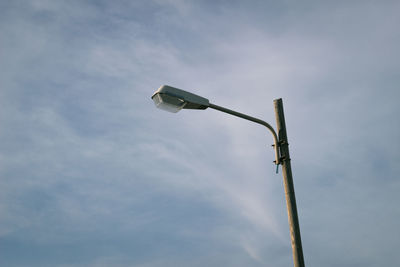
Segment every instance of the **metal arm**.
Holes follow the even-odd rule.
[[[242,113],[237,112],[211,103],[210,102],[209,107],[229,114],[260,124],[268,128],[272,134],[273,136],[274,141],[275,157],[275,164],[278,165],[280,164],[279,148],[279,144],[276,132],[275,131],[271,125],[264,121],[247,115]]]

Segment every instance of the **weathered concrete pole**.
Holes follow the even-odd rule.
[[[280,150],[280,162],[282,166],[283,178],[287,208],[290,230],[291,242],[293,254],[294,266],[297,267],[305,267],[304,260],[301,239],[295,194],[291,167],[289,151],[286,128],[284,114],[282,99],[275,99],[274,102],[275,111],[277,126],[277,133],[279,142]]]

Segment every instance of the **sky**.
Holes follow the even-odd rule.
[[[150,97],[164,83],[208,98],[213,103],[265,120],[276,127],[273,99],[283,98],[304,255],[306,266],[399,266],[400,224],[400,121],[400,74],[400,3],[396,1],[196,1],[174,0],[100,1],[0,0],[0,266],[120,267],[233,266],[292,266],[293,262],[281,169],[276,175],[271,133],[261,126],[214,110],[183,110],[176,114],[165,112],[155,107]]]

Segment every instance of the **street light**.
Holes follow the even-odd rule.
[[[274,139],[275,159],[274,163],[277,165],[282,165],[282,169],[289,224],[294,264],[295,267],[304,267],[304,261],[298,217],[290,160],[290,159],[284,115],[282,99],[278,99],[274,100],[275,112],[279,138],[272,126],[266,122],[256,118],[210,103],[208,99],[180,89],[165,85],[162,85],[151,97],[158,108],[175,113],[182,109],[196,109],[203,110],[209,108],[215,109],[244,119],[249,120],[267,127],[272,134]]]
[[[156,106],[161,109],[171,112],[175,113],[182,109],[199,109],[203,110],[208,108],[208,107],[227,113],[252,121],[261,124],[265,126],[270,130],[272,134],[274,139],[275,155],[275,162],[278,166],[279,162],[279,152],[278,139],[273,127],[266,122],[250,116],[231,110],[215,105],[210,103],[208,99],[202,97],[186,91],[180,89],[165,85],[163,85],[153,94],[152,98]]]

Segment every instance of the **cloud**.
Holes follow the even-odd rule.
[[[250,5],[241,2],[189,3],[183,1],[118,2],[109,3],[33,1],[24,4],[17,2],[4,4],[1,13],[0,39],[2,63],[0,67],[0,125],[0,197],[0,245],[6,256],[0,262],[8,266],[32,265],[85,266],[193,266],[259,266],[263,265],[286,266],[292,262],[286,211],[281,175],[274,174],[272,136],[263,127],[213,110],[184,112],[168,114],[155,109],[149,97],[161,84],[169,84],[209,98],[211,102],[263,119],[274,125],[273,99],[283,97],[306,261],[309,265],[396,265],[393,249],[398,243],[396,202],[398,188],[399,128],[395,122],[398,111],[398,63],[397,2],[378,3],[320,4],[310,2],[305,4],[256,2]]]

